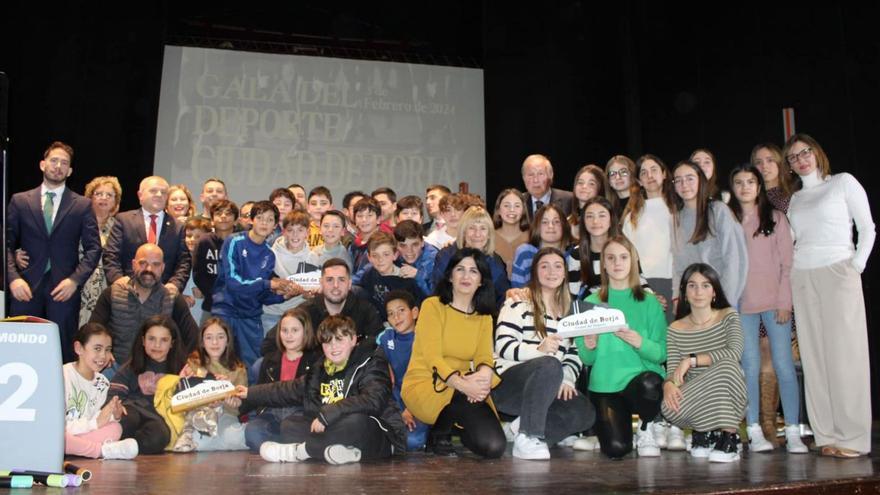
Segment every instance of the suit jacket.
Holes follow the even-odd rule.
[[[50,288],[54,288],[62,279],[70,278],[81,287],[94,271],[101,256],[102,249],[96,218],[89,200],[66,187],[62,194],[51,232],[47,231],[42,209],[41,187],[13,195],[7,211],[7,283],[23,277],[33,290],[45,272],[47,263],[51,261],[49,276]],[[15,263],[15,251],[19,248],[24,249],[30,258],[27,269],[19,270]],[[81,243],[83,247],[83,257],[79,257],[78,250]]]
[[[553,188],[551,188],[550,202],[560,208],[564,213],[567,218],[572,212],[571,208],[573,195],[572,192]],[[523,195],[527,214],[530,221],[533,219],[532,202],[532,196],[526,191]]]
[[[111,284],[124,275],[133,276],[132,261],[138,248],[148,240],[141,208],[120,213],[116,215],[116,222],[112,228],[104,249],[103,264],[108,284]],[[163,284],[170,282],[183,291],[190,276],[192,263],[191,255],[185,244],[185,232],[184,225],[166,213],[157,244],[163,250],[165,267],[161,279]]]

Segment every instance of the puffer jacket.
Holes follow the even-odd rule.
[[[363,342],[353,350],[344,373],[344,398],[332,404],[321,404],[320,384],[328,378],[320,361],[316,361],[306,374],[292,381],[276,382],[251,386],[248,391],[248,397],[241,406],[241,412],[260,407],[284,407],[294,405],[302,405],[306,417],[319,419],[325,426],[329,426],[347,414],[362,413],[375,418],[394,447],[394,452],[402,454],[406,451],[406,429],[396,402],[393,397],[389,365],[382,352],[370,342]]]

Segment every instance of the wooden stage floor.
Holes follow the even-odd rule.
[[[71,458],[74,463],[93,470],[93,480],[79,488],[67,488],[64,493],[127,495],[177,493],[247,494],[268,493],[348,494],[359,493],[405,493],[450,495],[504,493],[772,493],[777,494],[800,493],[880,493],[880,454],[848,460],[819,457],[815,452],[804,455],[789,455],[778,449],[770,454],[745,454],[741,461],[729,464],[711,464],[704,460],[693,459],[685,452],[664,452],[661,458],[637,458],[633,456],[613,462],[597,452],[576,452],[569,449],[553,449],[551,461],[527,461],[511,458],[509,447],[505,457],[488,462],[466,454],[456,458],[439,458],[424,454],[414,454],[391,461],[337,466],[314,461],[291,464],[266,463],[257,455],[244,452],[173,454],[140,457],[135,461],[108,461]],[[46,493],[44,488],[34,488],[33,492]],[[880,448],[875,437],[875,453]],[[28,493],[19,489],[11,493]]]

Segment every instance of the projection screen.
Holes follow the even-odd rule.
[[[299,183],[307,190],[322,184],[332,190],[335,207],[341,208],[342,196],[353,189],[369,192],[379,186],[389,186],[401,197],[412,193],[423,198],[428,184],[441,183],[455,190],[460,182],[467,182],[471,192],[485,195],[483,74],[481,69],[260,53],[173,46],[165,46],[154,171],[174,184],[186,184],[197,198],[206,179],[215,176],[225,180],[230,198],[240,204],[247,200],[266,199],[273,188]]]

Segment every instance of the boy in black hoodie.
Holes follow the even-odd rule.
[[[260,455],[269,462],[295,462],[313,458],[323,459],[332,464],[341,464],[388,457],[405,451],[405,427],[391,391],[391,382],[388,362],[370,341],[357,346],[357,332],[353,321],[349,317],[334,315],[326,318],[319,326],[317,336],[322,345],[324,361],[313,367],[302,377],[292,381],[239,388],[238,396],[245,400],[241,407],[242,411],[259,406],[278,407],[302,405],[303,415],[288,416],[281,423],[281,436],[285,443],[265,442],[260,447]]]

